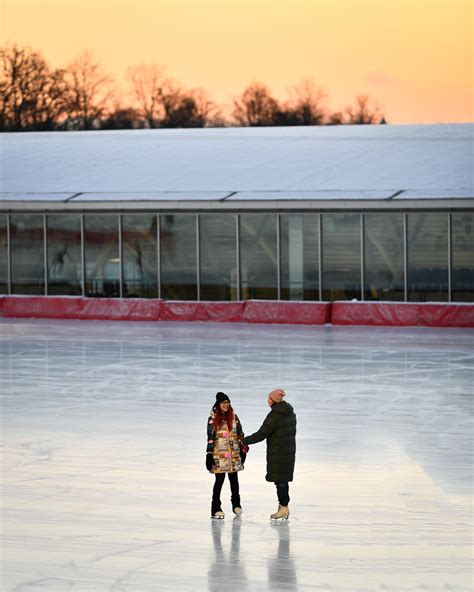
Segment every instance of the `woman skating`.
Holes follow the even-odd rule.
[[[243,469],[246,454],[241,448],[242,444],[243,432],[241,424],[230,403],[229,397],[225,393],[217,392],[216,400],[208,420],[207,431],[206,469],[215,475],[211,508],[211,518],[225,518],[222,510],[220,496],[226,473],[228,474],[231,490],[231,500],[233,511],[237,516],[242,513],[239,490],[238,471]],[[248,446],[243,448],[248,450]]]

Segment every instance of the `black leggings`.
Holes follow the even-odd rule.
[[[279,504],[286,507],[288,506],[290,500],[289,493],[289,486],[288,482],[275,482]]]
[[[222,509],[221,504],[220,496],[226,473],[215,473],[215,483],[213,488],[213,492],[211,510],[212,514]],[[239,483],[238,478],[238,472],[233,472],[231,473],[227,473],[229,479],[231,490],[231,502],[233,508],[240,507]]]

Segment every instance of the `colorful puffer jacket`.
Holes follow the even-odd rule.
[[[213,453],[214,460],[215,464],[212,469],[211,473],[229,473],[242,470],[244,467],[241,462],[240,453],[240,444],[243,437],[243,430],[239,419],[235,413],[232,425],[232,430],[229,431],[227,423],[223,421],[216,432],[213,427],[213,423],[215,414],[213,409],[208,419],[207,432],[208,441],[207,446],[207,452]]]

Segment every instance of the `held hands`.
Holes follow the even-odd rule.
[[[249,446],[247,445],[242,444],[240,450],[240,456],[242,465],[244,465],[248,451],[249,451]]]
[[[207,453],[206,456],[206,467],[208,471],[211,471],[213,466],[215,465],[215,463],[214,458],[212,453]]]

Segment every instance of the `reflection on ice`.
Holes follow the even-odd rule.
[[[237,583],[239,590],[249,590],[247,577],[245,571],[245,566],[240,560],[240,547],[241,517],[232,519],[230,547],[228,550],[224,550],[222,539],[223,528],[225,528],[223,520],[211,520],[212,537],[215,556],[215,560],[211,563],[208,574],[208,590],[214,592],[221,592],[223,588],[230,588]]]
[[[290,524],[287,522],[276,522],[271,524],[272,530],[278,534],[278,546],[276,555],[268,559],[268,579],[269,589],[274,590],[284,590],[290,592],[298,589],[296,572],[294,562],[291,557],[290,552]]]
[[[472,417],[474,333],[468,330],[388,329],[198,324],[4,320],[0,325],[0,387],[2,418],[2,591],[56,590],[149,592],[159,590],[327,590],[470,591],[473,441]],[[257,430],[268,410],[265,396],[269,389],[282,386],[298,417],[296,476],[290,487],[290,523],[270,524],[268,517],[276,508],[275,486],[265,481],[265,443],[252,447],[239,477],[244,516],[234,520],[226,487],[222,500],[226,518],[221,522],[210,521],[209,513],[213,478],[205,471],[206,420],[217,390],[228,393],[247,434]]]

